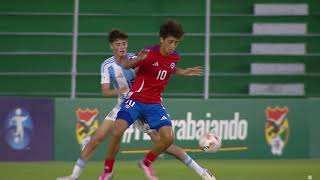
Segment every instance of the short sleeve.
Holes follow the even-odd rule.
[[[109,71],[106,65],[105,65],[101,67],[101,84],[110,83],[110,78]]]
[[[171,63],[170,66],[172,70],[172,71],[175,75],[177,67],[177,66],[180,61],[180,57],[181,58],[179,54],[176,52],[174,52],[172,56],[172,58],[174,62]]]

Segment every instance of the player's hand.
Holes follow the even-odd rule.
[[[136,59],[140,61],[146,58],[150,50],[148,49],[143,49],[139,51],[136,56],[137,56]]]
[[[129,60],[127,56],[128,55],[123,55],[125,56],[120,56],[119,58],[120,62],[127,61]]]
[[[202,66],[195,66],[197,67],[187,68],[184,70],[184,75],[187,76],[201,76],[203,74],[203,70]]]

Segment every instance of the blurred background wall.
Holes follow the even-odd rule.
[[[179,66],[184,67],[200,65],[208,69],[204,77],[172,77],[164,97],[193,98],[221,98],[284,97],[320,97],[320,91],[320,25],[319,21],[320,7],[316,0],[305,1],[301,0],[248,0],[244,1],[232,0],[212,0],[206,15],[206,1],[192,0],[131,0],[103,1],[99,0],[79,1],[78,26],[78,35],[73,37],[74,1],[70,0],[31,0],[27,2],[19,0],[1,0],[0,12],[0,80],[2,84],[0,88],[0,95],[29,96],[71,97],[73,88],[75,97],[100,97],[100,64],[111,55],[107,39],[107,33],[114,27],[119,28],[129,33],[129,52],[136,52],[144,46],[159,42],[158,31],[160,24],[167,18],[175,19],[183,24],[186,34],[178,49],[182,56],[182,60]],[[209,58],[206,66],[205,49],[206,25],[211,32],[207,34],[210,39],[209,48],[207,52]],[[73,38],[77,38],[77,48],[74,53],[76,61],[72,61]],[[72,77],[76,81],[72,86]],[[207,24],[206,18],[210,19]]]

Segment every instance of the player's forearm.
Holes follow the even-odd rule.
[[[203,70],[201,66],[195,66],[197,67],[188,68],[184,69],[180,68],[177,67],[175,73],[175,74],[183,76],[201,76],[203,74]]]
[[[181,68],[177,67],[175,73],[175,75],[185,76],[186,74],[186,70]]]
[[[123,62],[122,64],[124,68],[128,69],[133,67],[141,61],[141,59],[133,58],[135,59],[128,60]]]
[[[103,96],[109,97],[116,96],[118,95],[118,94],[116,90],[110,90],[106,91],[102,91]]]
[[[139,51],[139,53],[137,53],[137,55],[133,57],[129,60],[125,59],[122,64],[123,64],[124,68],[132,68],[140,62],[144,60],[148,55],[149,50],[145,49],[141,49],[143,50]]]
[[[133,67],[138,63],[143,60],[138,58],[134,58],[132,59],[123,61],[123,63],[122,63],[124,67],[124,68],[128,69]]]
[[[116,96],[117,94],[116,90],[110,88],[110,83],[104,83],[102,84],[101,85],[101,89],[102,95],[108,97],[112,96]]]

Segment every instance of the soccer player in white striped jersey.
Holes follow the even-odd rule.
[[[118,96],[118,102],[106,117],[102,124],[100,125],[95,134],[85,146],[81,152],[80,157],[77,161],[70,176],[56,178],[59,180],[75,180],[79,178],[87,163],[94,153],[99,144],[111,133],[114,126],[118,111],[120,110],[120,105],[129,91],[131,87],[132,82],[135,78],[135,70],[131,69],[125,69],[121,64],[121,57],[128,57],[124,59],[129,59],[135,54],[127,53],[128,43],[128,34],[117,29],[113,29],[109,34],[109,39],[110,47],[114,55],[103,62],[101,66],[101,85],[103,96]],[[171,155],[176,158],[196,172],[203,180],[215,180],[214,176],[206,169],[197,164],[190,156],[186,154],[182,148],[172,144],[166,151],[166,153]],[[149,131],[148,126],[140,121],[140,120],[134,125],[140,130],[148,134],[153,142],[159,140],[159,136],[157,132]],[[202,68],[200,67],[183,69],[179,68],[179,75],[190,76],[197,76],[202,74]],[[113,89],[109,88],[112,83]],[[107,178],[111,180],[111,177]]]

